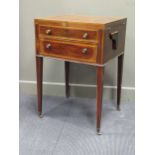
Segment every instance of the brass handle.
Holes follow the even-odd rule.
[[[112,49],[117,50],[118,46],[118,43],[119,31],[115,31],[111,33],[110,34],[110,38],[112,41]]]
[[[48,35],[51,35],[52,31],[51,29],[48,29],[44,32]]]
[[[51,49],[52,45],[49,43],[47,44],[46,45],[46,49]]]
[[[82,51],[83,54],[86,54],[88,50],[87,48],[84,48]]]
[[[88,33],[84,33],[82,37],[82,38],[86,39],[88,37]]]

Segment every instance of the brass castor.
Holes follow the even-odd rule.
[[[42,112],[38,112],[39,117],[42,118],[43,118],[43,116]]]
[[[97,128],[97,135],[102,135],[102,132],[100,132],[100,128]]]

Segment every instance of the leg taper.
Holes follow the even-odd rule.
[[[121,88],[122,80],[123,66],[123,62],[124,54],[123,54],[119,56],[118,59],[118,65],[117,80],[117,110],[120,110],[120,106],[121,94]]]
[[[38,114],[41,118],[42,116],[42,86],[43,72],[43,58],[41,57],[36,57],[36,65],[37,79],[37,91],[38,105]]]
[[[100,134],[101,120],[102,106],[102,100],[103,86],[103,72],[104,68],[102,67],[97,67],[97,83],[96,98],[97,98],[96,105],[96,129],[98,134]]]
[[[69,97],[70,95],[69,81],[69,66],[70,62],[65,61],[65,89],[66,97]]]

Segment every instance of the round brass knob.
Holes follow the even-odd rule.
[[[86,54],[88,50],[87,48],[84,48],[82,51],[83,54]]]
[[[51,49],[52,45],[49,43],[47,44],[46,45],[46,49]]]
[[[48,29],[44,32],[48,35],[51,35],[52,31],[51,29]]]
[[[88,33],[84,33],[82,37],[82,38],[86,39],[88,37]]]

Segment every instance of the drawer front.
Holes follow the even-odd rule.
[[[97,40],[97,31],[93,30],[82,30],[70,28],[64,28],[56,27],[44,26],[40,26],[40,27],[39,31],[41,35],[44,35],[50,37],[48,36],[62,37],[73,38],[77,39],[92,40]]]
[[[60,58],[80,61],[89,62],[96,62],[97,48],[94,44],[94,47],[92,44],[91,46],[86,44],[74,44],[66,42],[52,41],[45,40],[41,40],[40,43],[40,52],[39,54],[47,56],[55,57]]]

